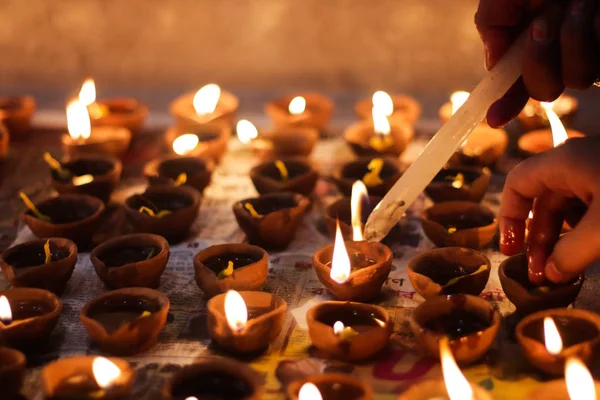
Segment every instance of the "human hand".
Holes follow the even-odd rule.
[[[600,165],[598,158],[600,153],[600,137],[570,138],[563,145],[523,161],[508,174],[504,188],[499,215],[500,221],[500,248],[505,255],[513,255],[522,251],[524,242],[526,220],[533,205],[533,217],[529,225],[526,249],[529,264],[529,280],[535,284],[542,284],[547,279],[554,282],[564,282],[573,278],[593,262],[600,259]],[[565,219],[574,228],[560,238],[562,225]]]
[[[519,114],[530,97],[542,101],[554,101],[565,88],[584,89],[592,85],[600,75],[600,0],[480,0],[479,7],[475,17],[475,22],[484,45],[486,69],[491,69],[499,60],[523,30],[527,28],[527,44],[522,76],[508,92],[505,96],[491,106],[487,115],[487,122],[493,127],[503,126]]]

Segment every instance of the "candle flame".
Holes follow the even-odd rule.
[[[238,138],[242,143],[247,144],[254,139],[258,138],[258,131],[254,124],[247,120],[243,119],[238,122],[236,128]]]
[[[305,383],[300,389],[299,393],[298,394],[298,400],[323,400],[322,396],[318,388],[314,384],[310,383]]]
[[[565,128],[557,114],[554,112],[553,107],[554,103],[542,102],[540,104],[545,111],[551,126],[554,148],[564,143],[568,138],[568,136]]]
[[[301,114],[305,111],[306,107],[306,100],[304,97],[300,96],[295,96],[290,102],[288,108],[289,113],[293,115],[297,115]]]
[[[382,112],[380,108],[374,107],[372,109],[372,115],[375,133],[381,135],[387,135],[390,133],[391,129],[387,116]]]
[[[351,200],[351,222],[353,230],[353,241],[360,241],[364,240],[363,235],[362,212],[362,200],[368,196],[368,192],[366,187],[362,181],[359,180],[354,183],[352,187]]]
[[[92,78],[88,78],[83,83],[78,96],[79,102],[86,106],[86,107],[92,104],[96,101],[96,91],[95,82]]]
[[[184,155],[188,154],[192,151],[198,146],[199,140],[198,136],[194,134],[190,133],[185,133],[176,138],[173,142],[172,147],[175,153],[179,155]]]
[[[552,317],[545,317],[543,323],[544,321],[544,333],[545,345],[548,352],[553,355],[557,355],[562,351],[563,347],[563,343],[560,334],[556,325]]]
[[[247,323],[248,317],[247,307],[245,302],[241,295],[236,291],[230,290],[226,293],[224,305],[225,314],[228,324],[232,330],[239,331],[243,329]]]
[[[215,110],[219,101],[221,93],[221,88],[216,84],[212,83],[204,86],[195,93],[193,100],[193,106],[195,110],[198,115],[204,115],[213,113]]]
[[[112,385],[119,377],[121,373],[120,369],[114,363],[107,359],[103,357],[97,357],[93,360],[92,369],[93,373],[96,381],[100,388],[106,388]]]
[[[351,268],[350,259],[346,249],[339,223],[337,220],[336,233],[332,258],[330,274],[331,279],[340,284],[343,284],[348,278],[351,272]]]
[[[571,357],[566,360],[565,371],[565,377],[568,394],[571,400],[596,400],[596,392],[594,380],[589,370],[581,360],[575,357]]]
[[[80,138],[85,139],[89,139],[91,132],[91,125],[88,111],[85,105],[81,101],[74,100],[67,105],[66,111],[69,135],[75,140]]]
[[[532,210],[530,210],[528,215],[528,219],[532,219],[533,218],[533,214]]]
[[[439,341],[440,351],[440,356],[444,380],[448,394],[449,400],[473,400],[474,398],[472,389],[469,383],[458,367],[451,351],[448,338],[444,337]]]
[[[465,91],[457,91],[452,94],[450,98],[452,106],[452,115],[454,115],[462,105],[466,102],[470,95],[470,93]]]
[[[342,321],[336,321],[333,326],[333,328],[334,334],[338,335],[344,331],[345,327]]]
[[[388,117],[393,114],[394,108],[393,100],[389,94],[384,91],[377,91],[372,95],[372,100],[373,108],[378,108],[379,112]]]
[[[0,296],[0,319],[3,323],[7,324],[12,322],[12,313],[10,305],[8,299],[4,296]]]

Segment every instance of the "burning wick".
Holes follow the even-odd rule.
[[[589,370],[581,360],[575,357],[570,357],[566,360],[565,369],[565,377],[567,389],[570,399],[575,400],[597,400],[596,393],[595,382]]]
[[[72,139],[81,142],[83,142],[89,138],[91,134],[91,124],[88,110],[84,104],[76,100],[69,103],[66,108],[68,131]]]
[[[353,241],[360,241],[364,240],[363,235],[362,212],[362,200],[368,196],[367,188],[363,182],[359,180],[354,183],[352,187],[351,200],[351,222],[353,230]]]
[[[9,301],[8,300],[5,296],[0,296],[0,320],[4,325],[8,325],[12,323],[12,313]]]
[[[375,134],[370,138],[369,143],[375,150],[381,152],[393,146],[394,141],[390,134],[391,130],[390,124],[387,117],[380,107],[375,106],[372,108],[373,128]]]
[[[254,124],[247,120],[243,119],[238,122],[236,126],[236,130],[238,138],[243,144],[247,144],[258,137],[258,131]]]
[[[93,360],[92,369],[94,377],[99,387],[103,390],[107,390],[117,381],[121,374],[121,372],[117,365],[107,359],[103,357],[98,357]]]
[[[358,332],[356,332],[353,328],[349,326],[345,326],[342,321],[336,321],[333,326],[333,330],[335,335],[339,336],[341,339],[345,340],[349,340],[357,336],[358,336]]]
[[[470,93],[465,91],[457,91],[452,94],[450,98],[451,103],[452,107],[452,115],[454,115],[462,105],[466,102],[470,95]]]
[[[96,91],[95,82],[92,78],[88,78],[83,83],[79,93],[78,98],[79,102],[83,104],[87,109],[91,117],[95,119],[101,118],[108,110],[104,107],[100,105],[96,102]]]
[[[243,330],[246,325],[248,318],[248,314],[247,307],[243,298],[237,291],[229,290],[226,294],[224,304],[225,314],[229,327],[235,332],[239,332]]]
[[[343,237],[338,220],[336,223],[336,232],[332,257],[330,275],[331,279],[340,284],[342,284],[346,282],[351,272],[351,265],[349,256],[346,249]]]
[[[554,321],[551,317],[545,317],[543,322],[544,326],[544,335],[545,345],[548,352],[553,355],[558,355],[562,351],[563,347],[563,343],[560,334]]]
[[[443,376],[448,396],[450,400],[474,400],[473,391],[469,383],[458,367],[450,349],[449,339],[447,337],[443,337],[439,342],[440,354]]]
[[[299,115],[305,112],[306,106],[306,101],[304,97],[300,96],[295,96],[290,102],[288,108],[289,113],[293,115]]]
[[[305,383],[300,389],[300,390],[298,394],[298,400],[323,400],[322,396],[319,390],[314,384],[310,383]]]
[[[188,154],[192,151],[197,147],[199,143],[199,139],[197,135],[190,133],[186,133],[176,138],[173,142],[172,147],[175,153],[179,155],[184,155]]]
[[[545,111],[551,126],[554,148],[564,143],[568,139],[568,135],[565,128],[560,119],[554,111],[553,108],[553,103],[541,102],[540,105]]]
[[[221,93],[220,87],[216,84],[211,83],[204,86],[195,93],[193,100],[193,105],[194,109],[198,115],[203,116],[214,113],[219,101]]]
[[[388,117],[392,115],[394,111],[394,107],[393,100],[389,94],[384,91],[377,91],[372,95],[372,100],[373,108],[378,108],[380,112],[384,115]]]

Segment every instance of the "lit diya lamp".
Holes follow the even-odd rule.
[[[208,158],[218,163],[221,159],[226,151],[227,147],[227,143],[231,135],[231,127],[223,122],[216,121],[208,123],[193,125],[180,125],[170,127],[166,132],[164,137],[166,145],[173,150],[174,154],[181,156],[190,156]]]
[[[215,165],[213,159],[190,156],[167,156],[161,158],[155,159],[147,163],[144,168],[144,174],[150,185],[172,185],[179,186],[184,185],[192,187],[202,193],[206,187],[210,184]]]
[[[492,396],[483,388],[476,384],[471,384],[462,373],[455,360],[452,349],[452,345],[446,337],[440,339],[438,354],[441,360],[443,379],[424,380],[412,386],[397,398],[400,400],[491,400]]]
[[[9,150],[10,136],[8,131],[2,122],[0,122],[0,161],[3,159],[7,157]]]
[[[17,350],[6,347],[0,347],[0,386],[2,389],[2,395],[9,399],[22,399],[19,395],[25,379],[26,365],[27,360],[24,354]]]
[[[169,107],[169,111],[175,119],[177,125],[190,126],[212,122],[220,122],[227,126],[231,127],[236,113],[239,106],[239,99],[233,94],[227,91],[222,90],[217,84],[212,83],[204,86],[194,93],[187,93],[179,97],[172,101]]]
[[[18,141],[26,139],[29,137],[31,129],[31,120],[36,108],[36,103],[34,98],[30,96],[0,96],[0,124],[3,124],[8,130],[13,140]]]
[[[229,290],[210,299],[207,304],[207,317],[209,333],[213,340],[225,349],[234,353],[255,353],[264,351],[279,336],[285,320],[287,305],[285,301],[280,297],[270,293],[254,291],[239,291]]]
[[[332,100],[322,94],[309,92],[296,95],[286,95],[269,102],[265,106],[265,112],[272,121],[276,128],[281,128],[290,126],[311,128],[315,129],[321,133],[325,131],[330,120],[333,111],[334,105]]]
[[[550,125],[550,121],[542,103],[536,100],[530,99],[519,115],[518,119],[525,131],[531,131],[546,128]],[[576,97],[563,93],[552,103],[552,109],[565,125],[570,125],[574,119],[579,107],[579,103]]]
[[[480,202],[486,194],[491,178],[491,171],[487,168],[455,166],[441,169],[424,191],[436,203],[447,201],[463,201]]]
[[[333,172],[331,179],[342,194],[346,196],[350,196],[354,183],[359,180],[363,182],[367,187],[370,193],[376,196],[383,197],[391,188],[401,176],[403,172],[396,160],[388,158],[380,158],[363,157],[346,163]]]
[[[130,394],[134,382],[135,372],[128,362],[122,359],[91,356],[75,356],[62,358],[47,365],[42,369],[41,378],[44,398],[48,400],[64,400],[68,399],[87,400],[124,400],[130,398]]]
[[[315,187],[319,177],[318,172],[307,162],[303,160],[293,159],[280,159],[282,160],[268,161],[260,164],[251,169],[249,173],[251,179],[258,193],[265,194],[280,192],[292,192],[307,196],[311,195]]]
[[[125,128],[134,136],[138,134],[141,130],[143,125],[149,114],[148,108],[133,98],[119,97],[107,99],[97,100],[95,83],[93,79],[89,78],[83,83],[77,99],[88,108],[92,127],[110,127]]]
[[[300,380],[295,381],[288,385],[287,394],[290,400],[373,400],[373,393],[372,388],[356,376],[333,373],[323,373],[325,374],[312,375]]]
[[[391,96],[387,93],[383,91],[376,91],[371,98],[364,99],[357,103],[354,108],[357,116],[362,120],[368,119],[372,118],[372,108],[377,106],[382,107],[384,114],[388,117],[400,118],[406,121],[409,125],[413,126],[419,118],[421,111],[421,107],[417,100],[407,95],[395,95]]]
[[[566,361],[565,372],[565,380],[554,380],[540,385],[529,393],[524,400],[535,400],[539,399],[558,400],[597,400],[600,393],[600,382],[595,381],[589,370],[583,362],[576,357],[569,357]]]

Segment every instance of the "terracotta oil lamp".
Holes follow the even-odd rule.
[[[211,122],[221,122],[225,125],[231,127],[236,113],[239,106],[239,100],[234,94],[223,90],[216,84],[207,84],[200,89],[195,93],[187,93],[179,97],[172,101],[169,107],[169,111],[174,118],[177,125],[183,125],[185,126],[203,124]]]
[[[233,212],[240,228],[244,231],[250,243],[271,249],[279,249],[286,248],[293,240],[297,231],[310,207],[310,201],[305,197],[299,194],[286,192],[261,195],[257,198],[252,198],[239,201],[233,205]]]
[[[414,137],[414,132],[413,127],[404,120],[397,117],[387,118],[378,108],[373,108],[373,120],[364,120],[351,125],[344,131],[344,139],[357,156],[374,157],[380,157],[387,156],[396,157],[404,152]]]
[[[491,268],[491,263],[485,255],[475,250],[457,247],[449,247],[447,248],[435,249],[421,253],[410,260],[407,265],[407,272],[413,288],[423,297],[427,298],[442,294],[444,295],[461,293],[466,294],[479,295],[485,287],[489,279]]]
[[[490,170],[486,168],[468,167],[449,167],[442,169],[425,189],[427,195],[436,203],[447,201],[463,201],[480,202],[485,195],[489,186],[491,175]]]
[[[201,200],[201,194],[193,188],[182,186],[166,186],[162,185],[148,187],[144,193],[131,196],[125,202],[128,219],[139,233],[151,233],[165,237],[172,243],[183,240],[188,234],[198,214]]]
[[[343,195],[350,196],[353,184],[358,180],[362,180],[371,195],[383,197],[401,176],[403,172],[397,162],[388,158],[374,158],[366,157],[345,163],[342,167],[333,173],[332,180]]]
[[[0,386],[2,389],[2,393],[8,400],[13,399],[20,399],[19,395],[25,379],[26,365],[26,358],[24,354],[17,350],[6,347],[0,347]]]
[[[20,141],[28,138],[31,131],[31,120],[36,108],[36,103],[34,98],[30,96],[0,96],[0,123],[4,125],[8,130],[13,141]]]
[[[168,311],[170,306],[169,299],[163,294],[157,290],[145,288],[125,288],[108,292],[93,299],[80,310],[80,318],[91,339],[101,350],[110,354],[121,355],[133,355],[149,349],[156,344],[158,335],[166,323]]]
[[[287,306],[286,302],[281,297],[266,292],[250,291],[244,291],[238,292],[231,290],[211,298],[207,304],[208,313],[207,317],[209,333],[213,340],[225,349],[233,353],[252,354],[266,350],[269,346],[278,336],[282,329],[286,314]]]
[[[252,181],[259,194],[266,194],[278,192],[292,192],[301,194],[305,196],[310,196],[315,188],[319,175],[317,171],[307,162],[299,159],[286,159],[282,160],[268,161],[253,167],[249,174]]]
[[[0,121],[0,161],[7,157],[8,155],[9,150],[10,136],[8,131],[4,125]]]
[[[164,400],[196,399],[209,398],[219,398],[253,400],[261,400],[263,396],[263,379],[260,374],[246,364],[235,360],[218,357],[207,357],[198,362],[185,366],[166,381],[162,388],[161,395]]]
[[[519,115],[518,118],[522,126],[524,131],[530,131],[546,128],[551,125],[549,119],[542,104],[538,101],[530,99]],[[579,102],[575,97],[565,93],[562,93],[552,104],[552,109],[564,124],[568,126],[572,123],[579,107]]]
[[[160,278],[166,267],[169,257],[169,246],[167,240],[161,236],[150,234],[132,234],[115,238],[101,244],[93,249],[90,255],[90,259],[99,278],[111,289],[130,287],[142,287],[157,288],[160,282]]]
[[[214,167],[214,162],[210,159],[191,156],[168,156],[150,161],[144,168],[144,174],[150,185],[174,185],[178,186],[183,185],[189,186],[197,190],[201,193],[210,183]]]
[[[326,130],[332,114],[334,107],[333,101],[322,94],[311,92],[283,96],[267,103],[265,107],[265,112],[271,120],[276,128],[289,127],[289,126],[313,128],[322,133]]]
[[[47,365],[42,369],[41,378],[44,398],[48,400],[74,399],[83,400],[125,400],[130,398],[135,376],[135,372],[127,361],[117,358],[107,358],[95,356],[73,356],[59,359]]]
[[[373,400],[373,392],[370,386],[355,376],[333,373],[323,373],[325,374],[312,375],[300,380],[293,381],[287,388],[287,395],[289,400],[335,400],[339,399],[354,400]]]
[[[197,284],[207,297],[211,297],[229,290],[250,291],[261,289],[267,278],[269,259],[267,252],[259,247],[241,243],[232,243],[211,246],[197,253],[194,259],[195,278]]]
[[[450,340],[449,345],[457,361],[462,364],[469,364],[481,358],[494,342],[500,326],[501,316],[488,301],[476,296],[460,294],[430,297],[414,309],[410,322],[411,328],[422,348],[433,355],[440,355],[440,339],[446,337]]]
[[[308,329],[312,344],[322,353],[329,357],[348,362],[354,362],[363,361],[378,353],[386,346],[393,330],[393,324],[386,310],[376,305],[352,302],[326,301],[312,307],[306,314]]]
[[[337,222],[338,220],[344,240],[352,240],[354,232],[352,221],[353,216],[352,211],[352,197],[342,197],[328,206],[325,210],[323,219],[327,229],[332,236],[335,235]],[[355,201],[361,204],[360,216],[360,220],[363,225],[366,221],[371,212],[380,201],[382,197],[374,196],[368,196],[364,195]]]
[[[507,297],[515,306],[521,315],[526,315],[537,311],[554,308],[566,307],[574,301],[578,295],[583,284],[584,278],[583,274],[570,282],[558,284],[553,284],[549,283],[542,286],[537,286],[530,282],[528,275],[528,262],[525,254],[519,254],[508,258],[501,263],[498,270],[499,279],[503,290]]]
[[[416,123],[419,118],[421,111],[421,106],[417,100],[407,95],[390,95],[383,91],[376,91],[371,98],[366,98],[357,103],[354,108],[357,116],[364,121],[372,118],[372,111],[373,107],[380,107],[387,117],[397,117],[402,119],[412,126]]]
[[[165,132],[165,144],[172,149],[175,154],[182,156],[190,156],[207,158],[219,163],[227,149],[227,143],[231,135],[231,127],[222,122],[217,121],[209,123],[197,125],[179,125],[171,127]]]
[[[49,153],[45,153],[44,157],[48,164],[49,164],[53,187],[60,194],[86,194],[100,198],[103,202],[108,202],[110,196],[119,182],[123,168],[121,162],[112,156],[88,154],[79,155],[61,163],[54,159]]]
[[[4,251],[0,256],[0,266],[6,278],[13,287],[28,287],[48,290],[57,295],[62,294],[73,272],[77,259],[77,247],[71,240],[59,238],[52,238],[47,240],[34,240],[16,245]]]
[[[565,374],[565,379],[555,380],[539,385],[530,392],[524,399],[527,400],[535,400],[539,399],[550,400],[574,400],[597,399],[597,396],[600,391],[600,382],[595,381],[589,370],[583,362],[576,357],[571,357],[566,360],[564,372]]]
[[[420,219],[425,234],[437,247],[465,247],[475,249],[479,249],[490,243],[494,237],[498,228],[498,222],[492,210],[477,203],[466,201],[449,201],[436,204],[423,211]]]
[[[39,346],[45,342],[56,325],[62,309],[62,304],[56,295],[43,289],[27,288],[16,288],[0,293],[0,343],[14,348],[25,349],[31,349]]]

